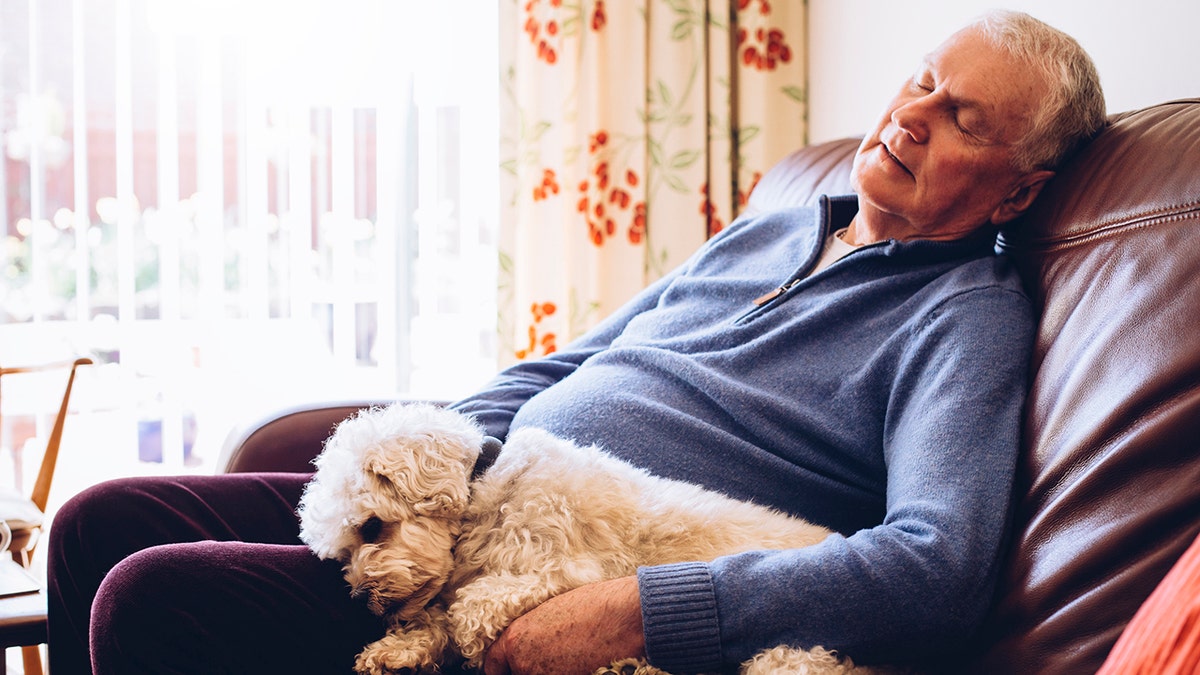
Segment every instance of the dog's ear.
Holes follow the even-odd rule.
[[[456,486],[447,486],[446,490],[437,494],[431,495],[427,498],[412,505],[415,512],[419,515],[429,517],[453,518],[462,515],[466,507],[469,491],[464,483],[461,490]]]
[[[410,463],[402,467],[378,458],[368,459],[364,467],[371,478],[375,481],[380,494],[390,495],[389,500],[396,504],[402,504],[419,516],[428,517],[453,518],[461,516],[465,510],[469,497],[469,489],[465,467],[454,470],[450,462],[439,466],[437,462],[429,463]]]

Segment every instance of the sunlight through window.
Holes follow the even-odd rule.
[[[497,158],[496,6],[474,0],[0,0],[0,139],[4,150],[0,176],[0,361],[6,364],[80,354],[98,363],[80,374],[60,469],[63,482],[88,483],[114,475],[179,470],[209,471],[230,426],[255,413],[305,400],[397,396],[452,398],[478,386],[495,371]],[[0,461],[18,465],[14,482],[20,484],[52,410],[53,389],[0,399]]]

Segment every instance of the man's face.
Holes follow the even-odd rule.
[[[1029,128],[1038,105],[1050,88],[1040,75],[991,45],[975,28],[968,28],[954,35],[927,58],[888,106],[874,131],[864,139],[855,156],[851,179],[860,200],[860,213],[873,233],[896,239],[924,238],[945,239],[961,237],[990,223],[997,223],[1012,216],[1002,205],[1029,177],[1012,168],[1011,159],[1015,144]]]

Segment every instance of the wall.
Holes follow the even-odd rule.
[[[914,72],[921,58],[956,30],[999,3],[995,0],[810,0],[809,32],[810,64],[809,89],[810,141],[815,142],[865,133],[904,80]],[[1200,42],[1195,31],[1200,22],[1200,2],[1193,0],[1010,0],[1004,7],[1029,13],[1074,36],[1093,56],[1101,76],[1110,112],[1118,112],[1177,98],[1200,96]]]

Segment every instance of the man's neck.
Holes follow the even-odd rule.
[[[884,213],[872,218],[868,207],[860,201],[860,210],[851,221],[842,239],[853,246],[861,246],[889,240],[909,241],[916,240],[949,241],[969,238],[992,226],[986,224],[978,227],[961,230],[949,230],[937,232],[919,232],[903,223],[892,223]]]

